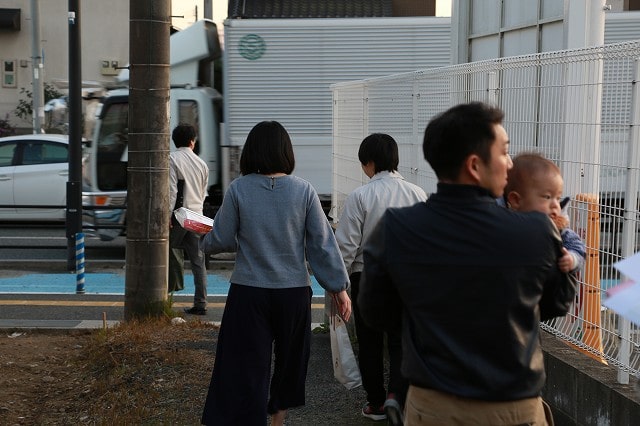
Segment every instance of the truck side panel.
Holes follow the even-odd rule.
[[[281,122],[291,135],[296,156],[295,174],[309,180],[320,194],[331,194],[332,94],[329,85],[339,82],[450,65],[450,18],[422,17],[405,18],[307,19],[258,19],[226,20],[225,25],[224,95],[225,145],[242,146],[250,129],[257,123],[264,120],[275,120]]]

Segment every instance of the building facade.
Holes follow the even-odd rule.
[[[54,87],[60,92],[65,93],[68,85],[68,2],[64,0],[4,0],[0,12],[0,62],[2,75],[0,83],[0,119],[8,119],[9,123],[20,130],[31,130],[31,121],[22,120],[13,113],[20,100],[29,100],[26,92],[32,93],[32,77],[34,72],[38,72],[43,83]],[[91,88],[112,84],[120,66],[124,66],[128,63],[129,41],[129,2],[125,0],[113,0],[106,2],[99,0],[85,0],[80,3],[81,51],[83,87]],[[39,46],[35,50],[32,42],[34,31],[33,22],[39,22],[38,32],[40,36]],[[34,51],[40,54],[34,57]]]

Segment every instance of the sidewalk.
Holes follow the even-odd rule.
[[[102,328],[106,326],[113,326],[124,319],[124,295],[111,294],[103,295],[98,294],[22,293],[0,293],[0,329],[24,328],[29,329],[65,329]],[[226,301],[226,296],[208,296],[207,315],[194,317],[183,313],[183,309],[192,306],[193,294],[188,294],[173,295],[172,307],[178,314],[187,318],[197,318],[204,321],[220,322]],[[324,322],[324,297],[314,297],[312,301],[312,329]]]
[[[58,333],[74,329],[111,327],[123,320],[124,295],[30,294],[8,294],[0,294],[0,333],[8,336],[16,331],[29,333],[29,329],[39,329],[38,333],[45,333],[49,330]],[[386,424],[386,422],[374,422],[361,416],[361,409],[366,399],[366,395],[362,388],[348,390],[336,381],[333,373],[329,333],[312,334],[311,353],[308,368],[306,391],[306,405],[289,411],[286,422],[287,426],[326,425],[363,425]],[[209,308],[206,316],[200,317],[185,315],[187,320],[191,319],[219,321],[224,305],[224,296],[209,297]],[[183,307],[190,306],[192,296],[175,296],[174,306],[177,311],[181,311]],[[324,303],[315,298],[313,312],[314,318],[321,317],[324,311]]]
[[[77,294],[77,274],[61,271],[53,272],[49,269],[33,271],[5,268],[0,272],[0,328],[100,328],[106,325],[113,325],[124,319],[125,272],[122,268],[109,267],[87,272],[84,278],[84,293]],[[216,322],[220,321],[229,287],[229,282],[232,266],[225,264],[221,266],[210,268],[207,272],[208,313],[200,319]],[[173,294],[173,307],[177,312],[182,313],[183,308],[192,306],[194,291],[193,276],[187,268],[185,272],[185,289]],[[314,295],[312,305],[312,323],[324,323],[324,291],[313,278],[312,287]]]
[[[75,275],[63,272],[52,274],[42,271],[37,273],[4,269],[0,274],[0,332],[8,335],[17,330],[22,332],[37,328],[40,332],[82,329],[96,329],[115,326],[119,322],[124,320],[124,272],[120,270],[104,270],[86,273],[86,294],[75,294]],[[361,409],[367,397],[362,387],[349,391],[336,381],[333,374],[329,333],[319,334],[313,333],[306,389],[306,406],[289,411],[286,422],[288,426],[325,425],[363,425],[386,424],[386,422],[374,422],[361,416]],[[182,308],[191,306],[193,295],[193,281],[188,270],[185,279],[185,290],[173,295],[173,308],[188,320],[193,319],[216,322],[220,321],[224,307],[228,285],[228,277],[219,277],[226,272],[209,270],[209,282],[208,311],[206,316],[193,316],[182,314]],[[314,327],[324,322],[324,293],[314,287],[314,297],[312,303],[312,321]]]

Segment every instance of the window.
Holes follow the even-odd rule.
[[[0,167],[11,166],[13,162],[14,153],[16,148],[16,143],[6,143],[0,145]]]
[[[0,30],[13,31],[20,31],[21,27],[21,9],[17,8],[0,8]]]
[[[23,151],[22,164],[25,165],[43,164],[64,163],[68,162],[68,147],[64,144],[54,143],[43,141],[31,141],[23,145]]]
[[[68,160],[68,146],[64,144],[54,143],[44,143],[43,146],[42,159],[43,163],[66,163]]]
[[[196,137],[199,141],[199,111],[197,102],[194,100],[179,100],[178,103],[178,111],[179,123],[184,123],[191,124],[195,128],[196,132]],[[200,144],[196,143],[194,151],[198,156],[200,152]]]
[[[16,74],[16,60],[2,60],[2,87],[13,88],[17,87]]]
[[[30,142],[32,143],[25,144],[23,148],[23,157],[22,164],[24,165],[43,164],[43,147],[42,143],[34,142]]]
[[[123,159],[128,142],[128,103],[124,102],[116,102],[112,103],[105,103],[102,107],[99,136],[97,141],[93,141],[97,144],[97,185],[99,189],[104,191],[121,190],[125,190],[127,185],[127,160]]]

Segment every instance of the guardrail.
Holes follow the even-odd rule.
[[[0,205],[0,209],[57,209],[62,210],[67,208],[67,206],[53,205],[17,205]],[[96,224],[90,225],[86,223],[83,223],[83,229],[126,229],[126,224]],[[90,205],[83,205],[82,210],[92,211],[99,210],[115,210],[126,209],[127,205],[110,205],[106,206]],[[47,225],[54,226],[47,222]]]
[[[64,226],[67,230],[67,269],[71,272],[76,272],[78,276],[77,293],[84,293],[84,232],[74,233],[70,233],[66,220]],[[121,223],[100,223],[95,220],[95,216],[92,221],[84,221],[85,211],[125,210],[127,206],[123,205],[83,205],[81,209],[83,218],[81,232],[86,230],[93,231],[115,229],[125,229],[127,224]],[[68,206],[54,205],[14,204],[12,205],[0,205],[0,209],[37,209],[60,210],[67,210]],[[59,227],[50,222],[39,223],[39,226],[52,227]]]

